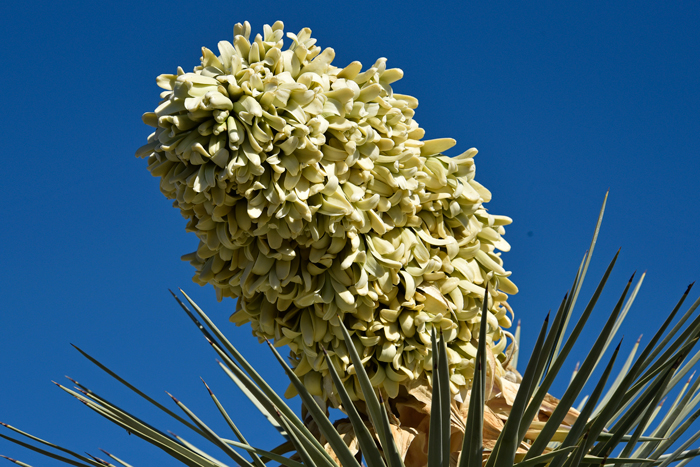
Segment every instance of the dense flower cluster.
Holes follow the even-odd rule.
[[[401,384],[430,372],[432,362],[430,334],[433,329],[441,330],[448,344],[453,392],[466,388],[471,377],[485,285],[490,284],[488,343],[496,357],[504,359],[506,329],[511,323],[506,295],[517,291],[496,250],[509,251],[509,244],[501,237],[510,218],[488,214],[482,204],[491,200],[490,192],[474,180],[474,148],[454,158],[439,154],[455,144],[454,139],[421,140],[424,133],[413,118],[418,102],[414,97],[394,93],[390,85],[404,75],[400,69],[387,69],[383,58],[363,72],[359,61],[342,68],[333,67],[334,49],[320,50],[307,28],[290,37],[293,44],[283,51],[283,24],[279,21],[251,40],[249,23],[235,25],[233,43],[219,42],[219,56],[204,47],[201,63],[193,72],[158,76],[162,101],[153,113],[144,114],[144,122],[157,129],[136,155],[148,158],[150,173],[160,178],[161,190],[189,221],[187,228],[200,238],[198,250],[184,257],[196,268],[195,283],[213,285],[219,297],[237,297],[237,308],[230,320],[237,324],[251,323],[255,335],[290,347],[296,370],[313,393],[336,404],[321,347],[327,349],[350,394],[362,398],[337,324],[342,318],[365,359],[374,384],[395,398]],[[493,372],[501,371],[499,359],[492,361]]]

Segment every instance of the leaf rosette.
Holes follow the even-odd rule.
[[[156,83],[165,90],[156,110],[143,115],[144,122],[156,128],[136,156],[147,158],[150,172],[160,179],[161,190],[188,221],[187,228],[201,240],[196,251],[182,257],[195,267],[195,283],[213,285],[218,296],[238,299],[231,321],[239,325],[250,322],[255,336],[273,340],[276,346],[289,345],[295,371],[312,393],[338,406],[322,347],[326,350],[353,400],[363,398],[338,325],[341,318],[351,334],[375,387],[382,387],[390,397],[397,397],[400,387],[424,375],[430,381],[432,369],[431,331],[441,331],[447,344],[451,389],[454,394],[470,387],[486,285],[489,291],[486,343],[489,348],[491,375],[502,375],[512,314],[506,298],[516,292],[498,252],[511,249],[502,236],[511,218],[489,214],[484,206],[492,194],[475,180],[474,148],[454,158],[440,154],[456,143],[450,138],[422,140],[425,132],[413,118],[418,102],[414,97],[394,93],[391,85],[403,76],[401,69],[386,69],[386,59],[380,58],[365,72],[357,61],[341,69],[332,65],[334,50],[317,47],[308,27],[288,36],[293,43],[284,51],[282,22],[264,26],[264,34],[251,39],[249,23],[235,25],[233,43],[222,41],[218,44],[219,55],[204,47],[201,62],[193,71],[159,76]]]

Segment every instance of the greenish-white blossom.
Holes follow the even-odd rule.
[[[277,22],[251,40],[249,24],[235,26],[233,42],[218,42],[219,55],[204,47],[201,62],[193,71],[159,76],[156,83],[165,90],[156,111],[144,114],[144,122],[156,128],[137,155],[148,159],[150,173],[160,178],[161,190],[189,221],[186,227],[201,239],[196,251],[183,257],[196,268],[195,283],[214,285],[218,298],[237,297],[237,309],[230,319],[238,325],[250,322],[256,337],[272,339],[276,345],[289,345],[297,371],[312,393],[336,403],[321,346],[327,349],[351,396],[362,398],[338,328],[339,317],[354,334],[354,343],[363,355],[374,385],[383,387],[394,398],[401,384],[431,372],[431,330],[441,330],[447,342],[453,392],[469,387],[485,285],[489,284],[488,344],[496,357],[494,371],[501,371],[499,360],[505,360],[506,329],[512,323],[506,295],[517,291],[502,263],[499,252],[510,248],[502,236],[510,218],[488,214],[484,206],[492,194],[475,180],[474,148],[454,158],[440,154],[456,143],[448,138],[423,141],[424,131],[413,118],[418,102],[414,97],[394,93],[391,85],[404,75],[400,69],[387,69],[384,57],[363,72],[359,61],[342,68],[333,67],[334,49],[320,49],[308,28],[287,36],[293,43],[284,50],[282,22]]]

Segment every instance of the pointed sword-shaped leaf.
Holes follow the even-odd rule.
[[[356,437],[357,437],[360,449],[366,461],[368,467],[386,467],[379,451],[377,450],[375,442],[369,430],[360,416],[341,380],[324,347],[322,347],[328,366],[329,372],[333,380],[336,391],[341,401],[343,409],[351,423]]]
[[[542,454],[554,433],[558,429],[560,424],[564,419],[569,410],[583,388],[600,357],[609,336],[612,332],[628,291],[629,291],[634,275],[629,281],[620,298],[583,363],[573,382],[567,389],[551,415],[545,426],[535,440],[525,456],[526,459]]]
[[[369,378],[365,370],[360,357],[342,320],[338,318],[340,325],[340,330],[343,335],[345,344],[349,355],[354,367],[367,407],[368,414],[378,436],[388,465],[388,467],[403,467],[403,462],[399,454],[397,447],[390,430],[385,430],[385,426],[390,424],[388,422],[388,417],[383,407],[380,403],[372,386]]]
[[[331,447],[344,467],[360,467],[357,461],[333,425],[301,381],[268,340],[268,345],[284,370],[300,396],[304,404],[314,420],[319,430],[329,443]]]
[[[89,464],[80,463],[71,459],[64,457],[37,447],[27,443],[25,443],[14,438],[10,437],[0,434],[0,437],[18,445],[36,452],[48,457],[58,460],[67,464],[72,465],[79,467],[89,467],[90,465],[102,467],[96,462],[88,459]],[[11,461],[22,465],[17,462],[13,459],[9,458],[5,456],[1,456]]]
[[[599,443],[591,450],[591,454],[595,456],[608,456],[615,448],[620,441],[622,436],[627,433],[634,426],[639,414],[643,409],[647,407],[658,397],[658,393],[663,391],[670,380],[674,370],[679,366],[684,355],[679,355],[675,362],[665,370],[666,371],[657,377],[653,384],[648,387],[639,397],[632,406],[609,430],[613,433],[613,437]],[[598,418],[604,419],[605,412],[601,412]]]
[[[219,436],[207,425],[200,419],[183,403],[173,396],[168,394],[173,400],[185,413],[202,431],[206,433],[207,437],[225,453],[239,465],[242,467],[254,467],[251,463],[247,461],[236,451],[227,444],[223,442]]]
[[[666,346],[670,341],[683,326],[692,315],[700,304],[700,298],[698,298],[669,332],[657,346],[655,341],[654,344],[650,349],[649,353],[645,357],[642,362],[642,367],[647,367]],[[694,284],[694,282],[687,287],[685,292],[672,311],[668,316],[664,323],[657,333],[660,337],[673,319],[687,297]]]
[[[446,345],[441,331],[438,346],[439,355],[437,373],[440,378],[439,392],[440,406],[440,433],[442,456],[441,467],[450,467],[450,449],[451,427],[451,400],[450,381]]]
[[[96,402],[72,390],[61,385],[56,384],[63,390],[75,397],[97,413],[139,437],[145,440],[164,451],[181,462],[191,467],[216,466],[209,461],[172,439],[160,431],[152,427],[144,422],[103,399]],[[90,397],[97,397],[93,395]]]
[[[70,344],[86,358],[105,372],[125,386],[150,403],[159,409],[194,431],[201,434],[200,430],[195,426],[162,405],[122,378],[96,359],[75,345]]]
[[[1,425],[21,435],[45,445],[66,453],[81,461],[89,463],[95,462],[75,452],[65,448],[32,435],[6,423],[0,422],[0,426]]]
[[[571,293],[571,301],[568,308],[572,311],[575,305],[588,269],[593,252],[595,247],[602,223],[604,213],[609,193],[609,190],[605,195],[604,199],[596,224],[590,246],[584,258],[580,271],[577,275],[577,279]],[[560,340],[554,350],[554,360],[559,359],[559,352],[561,345],[561,340]],[[563,332],[565,332],[568,324],[568,320],[564,323]],[[561,357],[566,359],[566,356]]]
[[[458,467],[478,467],[482,466],[483,444],[483,420],[487,363],[486,356],[486,339],[488,308],[488,284],[487,284],[483,301],[478,346],[475,361],[475,365],[463,443]]]
[[[286,439],[288,434],[279,422],[277,417],[272,415],[272,413],[266,408],[268,407],[273,408],[274,406],[261,391],[254,394],[247,388],[255,384],[249,381],[245,383],[231,370],[229,366],[218,360],[217,362],[221,368],[234,383],[261,413],[274,428]],[[239,374],[244,377],[246,376],[241,369],[237,367],[234,362],[230,361],[229,364],[234,366]]]
[[[108,452],[103,449],[100,449],[104,454],[108,456],[112,459],[120,463],[122,466],[127,467],[134,467],[119,458]]]
[[[428,467],[443,467],[445,458],[449,461],[450,418],[449,413],[451,404],[449,390],[449,373],[446,365],[443,373],[443,365],[441,365],[442,354],[435,333],[435,328],[433,328],[431,334],[433,372],[432,373],[432,391],[430,421],[428,443]],[[446,421],[443,406],[446,406],[448,411]],[[443,387],[447,389],[447,398],[443,393]],[[445,449],[445,437],[447,442],[447,449]]]
[[[523,417],[524,425],[521,425],[519,436],[520,441],[524,438],[527,428],[539,410],[541,404],[575,342],[579,336],[597,301],[610,275],[619,254],[619,249],[605,272],[602,278],[588,304],[562,349],[558,357],[552,364],[552,366],[546,375],[543,382],[538,388],[528,406]],[[571,313],[569,308],[566,313]]]
[[[235,424],[230,417],[227,412],[211,389],[206,382],[202,378],[202,381],[222,416],[225,420],[233,432],[235,436],[239,439],[242,444],[249,445],[249,444],[243,435]],[[265,467],[265,465],[257,455],[253,452],[249,451],[252,460],[256,467]]]
[[[609,362],[586,404],[583,408],[576,421],[571,428],[567,436],[558,449],[562,448],[573,447],[578,443],[579,439],[583,434],[586,428],[587,422],[603,390],[611,372],[619,351],[622,342],[620,342],[614,352]],[[550,463],[549,467],[558,467],[564,464],[566,458],[557,458]]]
[[[185,298],[216,337],[223,345],[240,366],[244,370],[267,397],[274,404],[302,433],[308,430],[284,401],[255,370],[252,366],[230,342],[213,322],[195,302],[181,289],[179,289]]]
[[[507,464],[508,462],[513,463],[515,458],[520,441],[518,438],[518,430],[521,423],[522,416],[526,406],[534,389],[538,360],[536,356],[541,354],[547,332],[549,317],[549,313],[545,319],[533,349],[532,356],[527,366],[510,412],[503,428],[499,436],[492,452],[487,462],[486,467],[493,467],[497,465]]]
[[[324,455],[325,450],[317,448],[313,443],[305,437],[295,425],[291,423],[285,415],[280,413],[280,419],[284,427],[288,430],[293,443],[294,443],[298,453],[306,465],[318,467],[337,467],[336,463],[332,460],[330,460]]]
[[[194,445],[183,438],[183,437],[179,436],[172,432],[169,432],[170,435],[177,440],[182,444],[194,452],[205,458],[212,463],[218,466],[223,467],[227,467],[227,465],[221,461],[215,458],[209,454],[198,448]]]
[[[237,447],[257,456],[277,462],[288,467],[302,467],[302,464],[277,453],[256,448],[248,444],[241,443],[231,440],[222,438],[222,441],[232,446]],[[293,443],[289,443],[293,446]]]

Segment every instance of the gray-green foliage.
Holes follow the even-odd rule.
[[[508,419],[486,463],[487,467],[531,466],[570,467],[586,464],[623,465],[627,466],[687,464],[700,450],[690,448],[700,437],[700,432],[688,435],[688,429],[700,414],[700,379],[685,381],[688,372],[700,358],[700,352],[694,351],[700,332],[700,316],[695,315],[700,298],[671,326],[689,293],[690,286],[657,332],[636,358],[637,342],[618,376],[608,386],[613,365],[619,353],[618,345],[590,396],[580,407],[581,414],[563,442],[551,443],[551,438],[566,413],[578,397],[612,340],[632,302],[641,282],[627,295],[632,283],[630,279],[603,328],[596,330],[598,337],[549,420],[524,456],[516,456],[516,452],[541,403],[592,311],[617,259],[616,255],[571,333],[567,335],[566,330],[590,260],[602,216],[602,211],[591,247],[576,275],[572,288],[549,325],[549,317],[545,320],[526,368]],[[291,467],[306,465],[333,467],[338,465],[304,423],[268,385],[200,308],[183,292],[186,301],[194,311],[174,295],[178,302],[219,356],[224,371],[280,433],[282,444],[270,451],[251,446],[212,391],[207,387],[210,396],[236,438],[232,440],[214,431],[181,401],[172,399],[185,415],[180,416],[148,396],[79,348],[82,354],[111,376],[197,435],[197,443],[163,432],[75,381],[75,388],[60,387],[99,414],[164,451],[187,466],[208,467],[233,465],[263,467],[269,460]],[[363,422],[333,365],[328,365],[339,397],[356,434],[363,462],[369,467],[402,467],[403,462],[390,431],[390,419],[381,395],[372,386],[354,345],[347,348],[363,392],[370,423]],[[428,466],[448,467],[450,463],[449,440],[449,378],[444,340],[433,335],[434,355],[433,364],[434,382]],[[482,433],[486,375],[485,344],[479,343],[465,435],[459,467],[481,466],[483,462]],[[344,467],[359,467],[358,457],[346,446],[325,413],[282,357],[270,346],[299,393],[308,412]],[[114,455],[105,453],[110,460],[79,454],[3,423],[15,436],[0,435],[7,440],[73,466],[131,466]],[[677,386],[681,389],[663,417],[657,403]],[[206,452],[201,444],[209,442],[217,449],[216,457]],[[342,330],[345,342],[352,342],[348,331],[343,325]],[[24,462],[6,457],[17,465],[29,466]],[[672,451],[679,440],[685,441]]]

